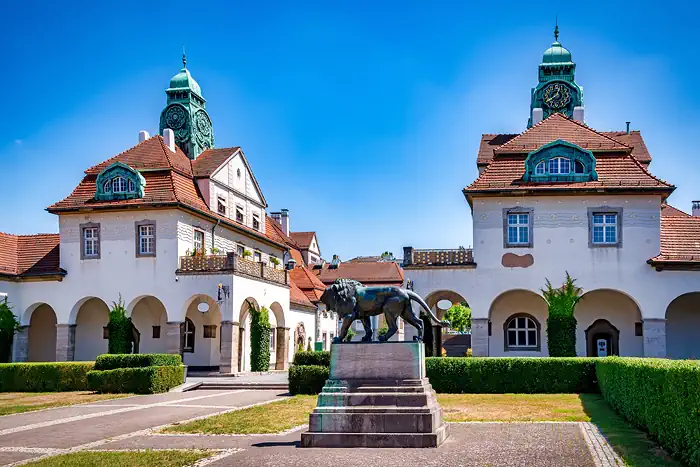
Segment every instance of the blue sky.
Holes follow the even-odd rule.
[[[0,231],[15,233],[57,232],[57,219],[43,208],[71,193],[86,168],[136,144],[139,129],[156,133],[169,78],[179,71],[182,44],[187,48],[188,67],[202,88],[214,126],[217,147],[242,145],[272,210],[290,208],[293,230],[317,230],[324,257],[340,254],[342,258],[392,251],[399,257],[403,246],[446,248],[472,245],[471,215],[461,190],[477,176],[475,158],[481,133],[523,132],[528,118],[530,88],[537,83],[537,65],[551,41],[555,15],[559,15],[560,41],[570,50],[577,65],[576,81],[585,89],[586,123],[599,130],[622,130],[627,120],[642,133],[653,158],[651,172],[679,186],[669,201],[688,212],[691,200],[700,198],[698,139],[700,135],[700,103],[696,4],[667,2],[585,2],[561,4],[466,2],[220,2],[121,2],[109,4],[104,2],[14,2],[5,6],[1,31],[4,105],[0,138]]]

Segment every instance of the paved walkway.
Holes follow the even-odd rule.
[[[368,465],[401,466],[410,465],[439,466],[463,466],[604,467],[622,464],[594,426],[588,423],[451,423],[451,437],[439,449],[302,449],[298,447],[303,426],[278,435],[190,435],[160,434],[156,431],[161,426],[276,400],[285,396],[278,391],[233,390],[229,391],[199,391],[133,397],[89,404],[0,417],[0,465],[16,465],[43,456],[81,450],[188,449],[198,448],[218,450],[217,456],[200,465],[233,466],[309,466]]]

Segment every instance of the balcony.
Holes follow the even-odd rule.
[[[211,274],[232,272],[232,273],[286,285],[289,283],[288,274],[286,270],[273,268],[268,266],[264,263],[251,261],[242,257],[230,253],[226,255],[190,256],[180,257],[180,267],[177,273],[194,273]]]
[[[453,266],[475,266],[472,249],[459,248],[457,249],[415,249],[407,246],[404,250],[404,258],[403,267],[430,267]]]

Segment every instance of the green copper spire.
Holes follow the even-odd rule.
[[[186,66],[187,62],[184,46],[182,58],[183,68],[170,81],[169,86],[166,90],[167,100],[165,109],[161,112],[160,125],[160,135],[167,128],[174,130],[176,143],[190,159],[194,159],[203,151],[214,146],[213,130],[211,121],[206,110],[206,100],[202,97],[201,88],[192,76]]]

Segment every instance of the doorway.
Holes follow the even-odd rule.
[[[593,357],[619,355],[619,330],[608,321],[604,319],[598,319],[585,332],[586,339],[587,357]]]

